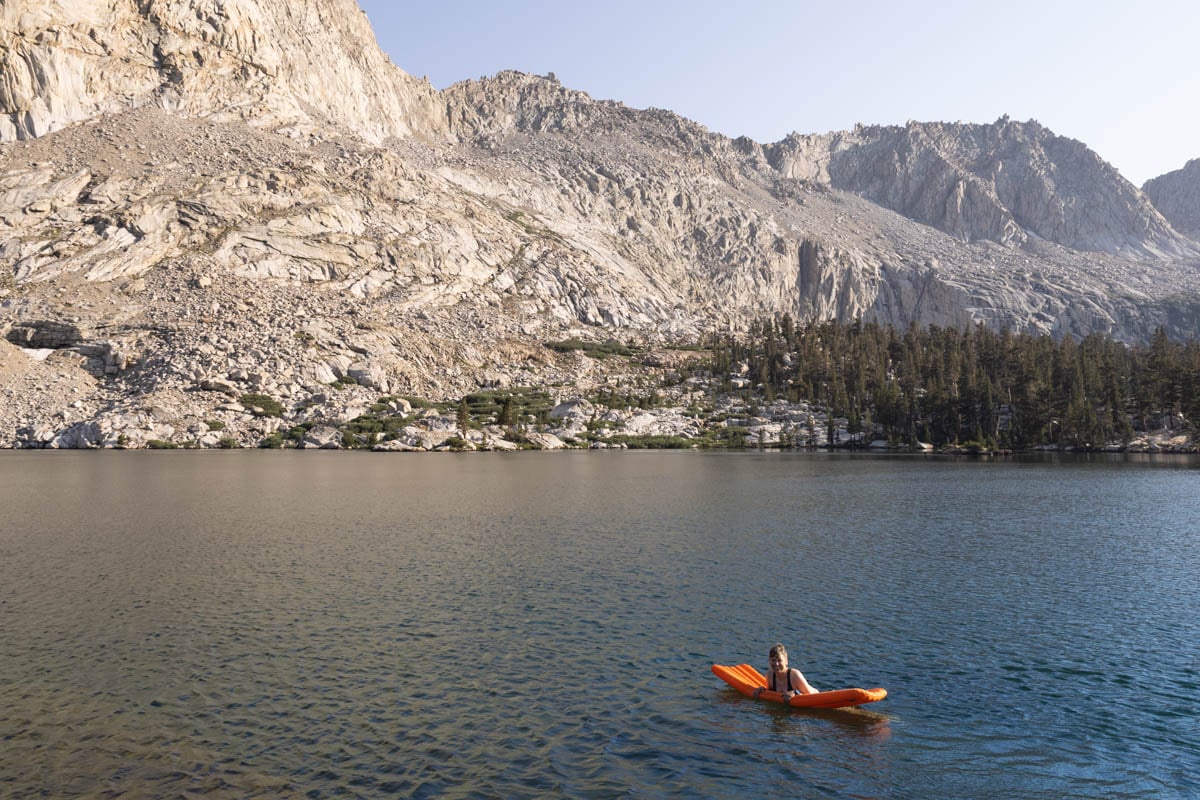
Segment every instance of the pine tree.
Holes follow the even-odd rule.
[[[457,417],[457,423],[462,436],[465,439],[471,423],[471,416],[467,398],[464,396],[461,400],[458,408]]]

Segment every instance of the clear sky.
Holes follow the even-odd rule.
[[[1035,119],[1058,134],[1081,140],[1137,185],[1200,156],[1200,3],[1195,0],[1040,0],[925,2],[772,0],[440,0],[436,1],[358,0],[371,21],[381,46],[399,67],[440,87],[510,69],[542,74],[553,71],[566,86],[632,106],[666,108],[724,134],[773,143],[793,131],[815,133],[852,128],[854,124],[903,124],[906,120],[990,122],[1005,114],[1017,120]]]

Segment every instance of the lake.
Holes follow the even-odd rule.
[[[599,452],[426,455],[247,451],[0,453],[0,791],[5,797],[437,797],[1192,798],[1200,795],[1200,524],[1200,461],[1186,457],[1115,456],[985,459],[812,453]],[[743,698],[711,675],[711,663],[764,663],[775,640],[819,689],[884,686],[889,698],[856,711],[798,712]]]

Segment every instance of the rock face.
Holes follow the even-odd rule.
[[[794,135],[766,149],[771,163],[785,175],[823,182],[835,188],[853,192],[918,222],[928,224],[965,242],[987,240],[1003,244],[1021,244],[1034,237],[1077,250],[1156,256],[1194,254],[1197,245],[1177,233],[1139,191],[1081,142],[1056,135],[1035,122],[1019,123],[1005,117],[990,125],[910,123],[904,127],[857,127],[851,132],[812,136]]]
[[[1177,229],[1195,238],[1200,240],[1200,159],[1192,159],[1181,169],[1163,175],[1149,181],[1144,185],[1143,190],[1163,216]]]
[[[229,401],[251,393],[276,398],[289,419],[335,423],[359,416],[382,395],[459,396],[482,386],[603,385],[613,367],[589,358],[553,355],[542,343],[574,337],[667,343],[744,325],[757,316],[788,313],[798,321],[864,317],[894,324],[989,325],[1078,336],[1097,331],[1140,341],[1161,324],[1174,336],[1194,336],[1200,317],[1200,245],[1171,226],[1140,193],[1085,147],[1032,123],[925,124],[786,139],[770,145],[720,136],[666,111],[632,109],[569,89],[552,78],[509,72],[436,91],[389,64],[351,0],[51,0],[8,0],[0,11],[0,354],[21,385],[0,403],[0,435],[26,429],[47,443],[75,424],[98,421],[60,441],[146,441],[171,428],[179,436],[247,441],[277,432],[278,420]],[[43,364],[26,354],[52,350]]]
[[[0,141],[35,137],[94,116],[146,105],[195,116],[237,117],[264,127],[300,134],[332,124],[374,141],[419,131],[435,132],[445,127],[444,114],[434,89],[394,68],[377,46],[368,22],[353,0],[308,0],[298,3],[269,0],[7,0],[0,8]]]

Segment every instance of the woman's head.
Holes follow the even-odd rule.
[[[781,643],[777,643],[769,649],[768,658],[772,668],[778,671],[786,669],[788,662],[788,655],[785,647]]]

